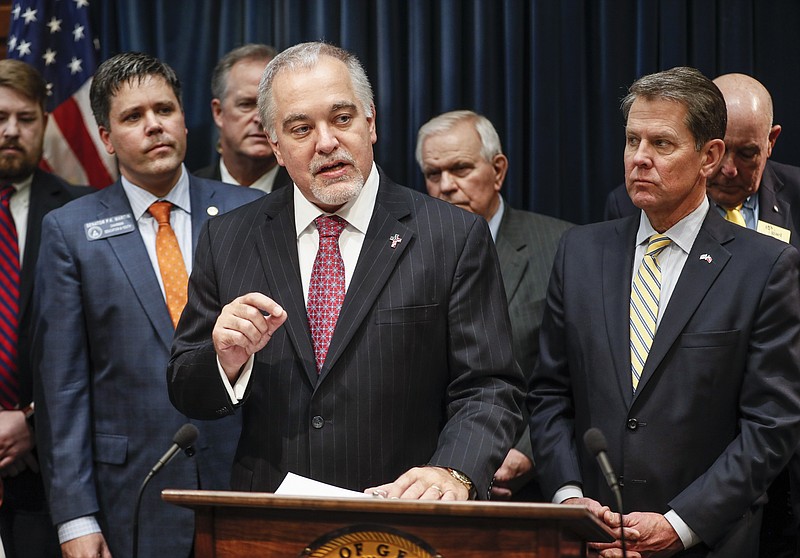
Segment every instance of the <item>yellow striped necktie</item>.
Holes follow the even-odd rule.
[[[747,226],[741,210],[743,204],[740,204],[732,208],[724,208],[726,213],[725,219],[733,223],[741,226],[746,228]]]
[[[662,278],[658,258],[664,249],[670,244],[671,240],[663,235],[655,234],[650,237],[646,251],[632,285],[630,304],[630,342],[632,385],[634,393],[637,389],[648,354],[651,347],[656,329]]]

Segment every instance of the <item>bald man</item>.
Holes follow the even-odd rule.
[[[771,96],[765,87],[755,79],[743,74],[725,74],[713,80],[725,98],[728,115],[728,122],[724,140],[726,152],[719,169],[707,184],[707,192],[718,211],[729,220],[800,247],[800,168],[775,162],[769,159],[782,127],[773,123],[773,108]],[[612,191],[606,201],[605,220],[619,218],[639,211],[630,200],[623,185]]]

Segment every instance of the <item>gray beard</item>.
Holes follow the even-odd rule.
[[[327,182],[323,182],[313,179],[310,185],[311,191],[315,198],[326,205],[335,206],[340,206],[354,199],[358,196],[364,185],[364,178],[362,173],[357,170],[358,176],[351,179],[347,178],[335,181]]]

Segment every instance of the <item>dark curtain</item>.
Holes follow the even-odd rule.
[[[246,42],[265,42],[281,49],[303,41],[323,39],[355,52],[365,66],[375,89],[378,130],[376,160],[394,180],[424,191],[422,178],[413,156],[417,128],[429,118],[446,110],[468,108],[484,114],[496,125],[511,163],[503,194],[512,206],[584,223],[600,219],[606,193],[622,181],[623,124],[618,105],[629,84],[640,75],[679,65],[693,65],[710,77],[731,71],[754,75],[773,93],[776,121],[785,127],[772,157],[781,162],[800,165],[800,110],[795,99],[800,77],[800,2],[793,0],[106,0],[92,4],[95,33],[100,40],[102,59],[125,50],[142,50],[156,55],[174,67],[182,79],[189,140],[188,167],[192,170],[207,164],[213,155],[214,129],[210,114],[210,74],[217,59],[228,50]]]

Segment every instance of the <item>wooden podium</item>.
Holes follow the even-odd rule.
[[[607,529],[583,507],[564,505],[484,502],[426,502],[376,499],[322,498],[279,496],[265,493],[164,490],[161,495],[165,501],[193,509],[196,515],[195,558],[353,558],[357,557],[422,558],[473,558],[495,556],[506,558],[561,557],[586,556],[586,541],[613,541]]]

